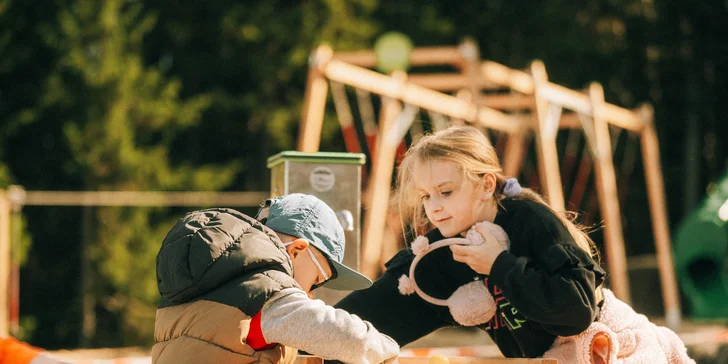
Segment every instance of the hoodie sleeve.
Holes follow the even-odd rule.
[[[386,264],[387,268],[384,274],[375,281],[371,287],[351,293],[338,302],[335,306],[360,317],[370,322],[379,330],[392,338],[402,347],[440,328],[451,325],[444,317],[450,311],[445,307],[435,307],[421,299],[417,294],[405,295],[401,294],[398,289],[400,277],[409,271],[409,267],[414,257],[409,249],[403,249],[398,253]],[[444,275],[435,276],[439,271],[434,271],[431,275],[439,279],[434,280],[432,284],[442,283]]]
[[[399,347],[393,339],[379,332],[369,323],[340,309],[336,309],[319,300],[311,300],[301,289],[291,288],[276,293],[266,304],[261,311],[260,324],[263,337],[267,343],[278,343],[298,349],[329,360],[337,360],[347,363],[378,363],[394,361],[399,353]]]
[[[507,300],[527,318],[542,324],[546,330],[554,334],[564,336],[574,335],[583,331],[590,325],[598,311],[595,290],[604,280],[605,273],[586,251],[578,246],[563,223],[551,212],[545,209],[525,208],[518,212],[516,222],[521,228],[510,235],[512,253],[505,251],[496,258],[489,277],[502,291]]]

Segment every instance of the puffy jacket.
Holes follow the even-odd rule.
[[[234,210],[218,208],[193,212],[180,219],[166,236],[157,256],[157,284],[163,300],[156,314],[155,339],[152,355],[153,362],[158,364],[175,363],[286,363],[295,360],[296,350],[280,345],[256,351],[249,343],[260,335],[251,321],[271,296],[286,288],[300,288],[293,278],[293,268],[282,244],[274,232],[254,219]]]

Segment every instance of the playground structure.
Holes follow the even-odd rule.
[[[549,82],[543,62],[533,62],[527,71],[515,70],[491,61],[480,61],[475,43],[467,41],[456,47],[416,47],[407,56],[412,67],[451,67],[456,73],[434,73],[394,71],[387,75],[370,70],[377,65],[377,55],[374,51],[336,52],[325,46],[317,48],[311,57],[298,149],[305,152],[317,151],[330,95],[349,152],[367,152],[371,159],[369,165],[363,240],[362,271],[375,276],[381,262],[382,246],[393,169],[405,147],[426,132],[445,128],[449,124],[471,124],[480,127],[493,139],[507,176],[520,176],[524,185],[540,187],[552,207],[561,212],[568,205],[598,208],[605,223],[605,249],[614,291],[623,299],[630,300],[619,202],[624,202],[624,179],[616,173],[628,174],[636,163],[633,159],[617,164],[618,144],[627,144],[621,154],[628,155],[641,145],[643,162],[668,326],[675,328],[680,322],[680,310],[671,252],[657,140],[649,104],[630,110],[606,103],[600,84],[591,84],[586,92],[572,90]],[[0,192],[0,292],[7,292],[11,268],[9,251],[22,206],[28,205],[83,206],[257,206],[269,192],[68,192],[11,190]],[[450,363],[544,363],[552,361],[535,359],[451,358]],[[0,336],[6,335],[11,324],[7,319],[8,295],[0,295]],[[402,358],[401,362],[426,362],[427,358]],[[299,362],[322,362],[317,358],[300,358]],[[536,160],[537,167],[529,167],[529,156]],[[559,148],[557,141],[567,140],[566,148]],[[586,191],[591,184],[595,187],[593,196]],[[595,182],[588,183],[593,166]],[[590,198],[599,203],[588,204]]]
[[[657,138],[653,122],[652,108],[647,104],[631,110],[607,103],[601,85],[593,82],[584,93],[549,82],[544,63],[535,60],[527,71],[515,70],[494,62],[479,60],[477,44],[467,39],[457,47],[432,47],[412,48],[408,55],[408,65],[414,67],[450,67],[455,73],[405,73],[407,65],[386,74],[374,71],[379,55],[374,51],[334,52],[329,46],[319,46],[311,56],[297,150],[305,152],[317,152],[330,92],[347,150],[351,152],[369,151],[371,162],[363,202],[365,206],[361,270],[374,279],[379,271],[394,167],[399,155],[424,132],[442,129],[449,124],[470,124],[483,129],[493,138],[507,176],[524,175],[531,171],[521,168],[527,159],[529,140],[533,137],[539,186],[550,205],[556,211],[566,211],[565,183],[576,180],[570,188],[569,202],[578,208],[583,201],[588,177],[593,166],[595,191],[598,209],[604,224],[605,251],[613,290],[620,299],[630,303],[630,297],[620,204],[626,194],[616,188],[618,180],[613,159],[617,142],[627,133],[626,139],[640,144],[667,325],[676,329],[680,322],[680,306],[672,256]],[[560,157],[556,141],[565,131],[568,135],[565,151]],[[629,174],[634,164],[634,152],[622,153],[633,159],[621,165],[620,171]],[[581,134],[585,137],[586,151],[578,153],[580,143],[573,143],[574,136]],[[350,100],[355,98],[360,120],[357,126]],[[559,157],[569,169],[560,170]],[[579,156],[578,171],[572,173]]]

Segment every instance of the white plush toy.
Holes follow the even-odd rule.
[[[425,255],[434,250],[454,244],[465,245],[481,245],[485,243],[481,234],[477,232],[476,226],[481,226],[487,228],[505,250],[509,250],[510,244],[507,234],[500,226],[489,222],[481,222],[470,228],[465,238],[450,238],[441,240],[432,244],[423,236],[418,236],[411,246],[415,257],[410,267],[409,275],[402,275],[399,280],[399,290],[402,295],[409,295],[416,292],[422,299],[433,304],[448,307],[453,318],[463,326],[474,326],[488,322],[494,316],[496,309],[495,301],[483,282],[479,280],[461,286],[446,300],[434,298],[426,294],[417,286],[414,275],[416,265]]]

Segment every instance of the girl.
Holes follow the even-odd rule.
[[[584,333],[598,319],[606,297],[613,299],[613,295],[600,287],[604,281],[605,273],[596,261],[596,251],[589,236],[569,219],[551,210],[541,197],[530,189],[521,188],[515,179],[506,180],[493,147],[480,131],[471,127],[453,127],[423,138],[408,151],[399,168],[397,199],[404,226],[410,227],[416,235],[428,231],[425,236],[430,243],[446,238],[460,236],[478,222],[489,221],[503,228],[510,240],[510,250],[505,250],[487,231],[480,231],[486,243],[476,246],[457,246],[431,251],[416,267],[415,274],[419,287],[431,296],[447,298],[461,286],[481,279],[495,302],[496,311],[490,320],[477,326],[487,332],[505,357],[539,357],[556,346],[565,344],[557,339]],[[416,295],[405,296],[398,293],[398,278],[407,273],[414,256],[411,249],[404,249],[388,262],[385,274],[369,289],[352,293],[336,305],[367,320],[382,332],[391,336],[402,346],[441,327],[457,324],[447,308],[426,303]],[[600,356],[605,363],[617,354],[617,337],[593,336],[607,340]],[[685,352],[684,344],[680,343],[679,351]]]

